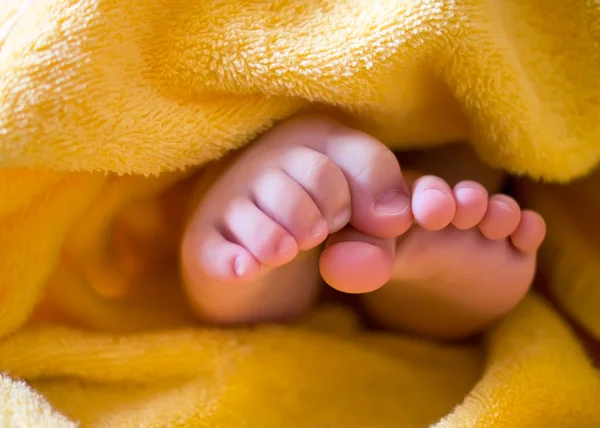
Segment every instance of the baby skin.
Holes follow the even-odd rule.
[[[422,175],[415,170],[402,171],[394,154],[376,139],[324,117],[306,116],[292,119],[277,126],[240,153],[202,196],[192,214],[181,245],[181,260],[187,291],[198,314],[206,322],[225,324],[292,320],[306,312],[317,298],[322,277],[331,287],[347,293],[361,294],[369,314],[385,327],[446,339],[457,339],[476,333],[516,306],[530,287],[535,269],[536,253],[545,236],[545,223],[539,214],[522,209],[509,195],[492,194],[496,189],[484,179],[452,182],[450,170],[460,161],[460,168],[475,171],[483,170],[480,164],[469,168],[467,160],[443,159],[434,175]]]

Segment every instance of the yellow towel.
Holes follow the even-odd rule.
[[[444,345],[364,330],[345,307],[322,307],[300,325],[224,331],[193,325],[172,264],[157,264],[156,269],[139,269],[135,240],[165,223],[157,196],[206,163],[247,142],[275,122],[316,103],[346,109],[362,127],[396,149],[431,146],[468,138],[486,163],[516,173],[564,183],[592,172],[600,157],[600,2],[589,0],[151,0],[4,0],[0,12],[0,369],[0,425],[10,427],[146,427],[179,426],[218,427],[591,427],[600,426],[600,376],[567,322],[543,298],[532,295],[487,334],[482,345]],[[591,336],[600,340],[600,228],[596,226],[600,205],[594,175],[566,186],[532,185],[523,189],[523,197],[547,216],[550,236],[541,261],[554,300]]]

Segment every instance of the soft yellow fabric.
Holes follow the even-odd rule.
[[[355,116],[357,124],[395,148],[425,147],[468,138],[486,162],[514,173],[563,182],[589,174],[600,158],[600,4],[593,0],[201,0],[4,0],[0,12],[0,331],[0,426],[127,426],[274,427],[569,427],[600,426],[600,377],[565,321],[539,297],[532,296],[490,332],[481,346],[441,346],[399,336],[363,331],[346,308],[321,308],[300,326],[223,331],[194,326],[172,265],[150,263],[155,269],[135,270],[136,239],[159,229],[166,219],[156,196],[206,163],[245,143],[275,122],[316,103],[343,108]],[[593,177],[562,188],[532,184],[523,190],[524,197],[548,217],[550,237],[542,262],[554,297],[593,336],[600,339],[599,234],[596,224],[600,207]]]

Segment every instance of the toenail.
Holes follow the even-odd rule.
[[[284,254],[289,252],[295,248],[296,244],[295,239],[290,236],[283,236],[279,241],[279,243],[277,249],[277,254]]]
[[[375,211],[380,215],[392,216],[401,214],[406,211],[407,211],[410,206],[410,199],[403,191],[393,190],[384,193],[375,199]]]
[[[424,190],[423,191],[423,195],[427,195],[427,197],[436,197],[442,196],[445,198],[447,198],[451,196],[446,192],[440,189],[436,188],[429,188]]]
[[[335,215],[332,221],[332,229],[333,231],[337,231],[343,228],[350,221],[351,215],[351,211],[350,207],[346,207],[339,212]]]
[[[496,197],[498,198],[494,198],[494,203],[495,203],[497,207],[499,207],[504,210],[512,212],[519,209],[518,204],[513,200],[509,198],[505,199],[501,197]]]
[[[234,261],[233,265],[235,274],[239,277],[243,277],[249,270],[249,264],[247,258],[246,258],[242,256],[237,256]]]
[[[456,194],[459,199],[471,199],[476,197],[478,193],[479,192],[475,189],[467,187],[456,188]]]
[[[327,223],[324,219],[320,219],[315,222],[310,230],[310,236],[313,237],[318,237],[324,235],[328,233],[328,227]]]

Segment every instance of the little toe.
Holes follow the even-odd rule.
[[[256,206],[287,231],[296,241],[300,250],[309,250],[322,243],[326,238],[329,232],[328,224],[310,195],[294,179],[284,172],[278,169],[268,169],[258,176],[250,186],[250,194]]]
[[[381,287],[390,280],[392,272],[395,248],[395,239],[391,238],[384,239],[370,237],[349,227],[329,237],[327,246],[320,256],[320,270],[323,278],[331,287],[343,292],[354,294],[371,292]]]
[[[487,238],[491,240],[496,240],[505,239],[515,231],[519,224],[521,216],[521,211],[517,202],[512,198],[506,195],[498,194],[489,198],[487,211],[483,219],[479,224],[479,228],[482,234]]]
[[[185,284],[202,284],[207,277],[220,282],[243,283],[254,280],[261,270],[259,262],[243,247],[228,240],[214,228],[208,228],[204,230],[189,230],[184,237],[181,250],[182,267],[187,280]],[[190,290],[193,295],[195,290]]]
[[[418,224],[424,229],[431,231],[435,231],[440,230],[449,225],[454,217],[456,212],[456,204],[451,190],[448,184],[443,180],[437,177],[431,176],[423,176],[415,181],[413,187],[412,208],[414,217]]]
[[[456,204],[456,212],[451,224],[459,230],[466,230],[477,226],[482,220],[486,214],[488,203],[488,194],[485,188],[479,183],[471,181],[465,181],[457,184],[454,188],[453,192]]]
[[[517,228],[510,238],[514,247],[525,253],[531,254],[536,252],[544,240],[546,233],[546,225],[542,216],[536,212],[527,210],[522,212],[520,222]]]
[[[298,247],[294,238],[284,229],[258,208],[253,202],[246,198],[237,198],[232,200],[224,215],[222,226],[224,236],[248,250],[259,262],[270,267],[278,267],[292,260],[298,254]]]

